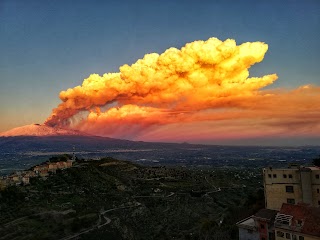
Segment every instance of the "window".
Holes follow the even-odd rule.
[[[260,224],[260,228],[263,229],[265,228],[264,224]]]
[[[299,240],[304,240],[304,237],[303,236],[299,236]]]
[[[283,219],[285,220],[280,220],[276,221],[278,222],[285,225],[289,225],[289,220]]]
[[[287,175],[285,174],[283,174],[283,178],[287,178]]]
[[[277,231],[277,236],[280,237],[284,237],[284,233],[280,231]]]
[[[315,175],[316,179],[319,179],[319,174],[317,174]]]
[[[286,192],[289,193],[293,193],[294,191],[293,186],[286,186]]]
[[[291,237],[290,233],[286,233],[286,239],[291,239]]]
[[[289,174],[288,176],[289,178],[293,178],[292,174]]]
[[[268,174],[268,177],[271,178],[271,174]]]
[[[277,175],[275,174],[273,174],[273,178],[277,178]]]
[[[292,236],[292,240],[297,240],[297,236],[293,234]]]
[[[287,201],[287,203],[291,204],[295,204],[295,199],[288,198]]]
[[[319,189],[317,189],[317,193],[319,193]]]
[[[262,240],[266,240],[263,236],[261,239]]]
[[[320,206],[320,201],[318,201],[318,205]]]

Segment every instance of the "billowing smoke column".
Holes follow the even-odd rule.
[[[254,64],[262,61],[268,48],[267,44],[260,42],[248,42],[237,46],[235,40],[229,39],[222,41],[216,38],[211,38],[206,41],[197,41],[187,44],[180,50],[173,48],[167,50],[161,55],[154,53],[146,55],[131,66],[127,65],[120,66],[120,73],[108,73],[101,76],[93,74],[83,81],[82,85],[60,93],[61,104],[54,109],[50,117],[46,120],[45,124],[52,126],[70,125],[69,119],[81,111],[86,111],[90,112],[86,119],[81,121],[79,125],[90,131],[94,128],[112,128],[127,125],[145,127],[155,124],[163,124],[188,121],[188,114],[208,110],[234,107],[241,108],[246,99],[259,94],[260,89],[274,82],[278,77],[274,74],[261,77],[249,77],[249,68]],[[101,112],[101,107],[106,110]]]

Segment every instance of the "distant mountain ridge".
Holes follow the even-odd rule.
[[[63,151],[68,152],[72,150],[73,146],[78,150],[92,152],[98,151],[96,152],[104,151],[107,149],[130,149],[161,148],[180,146],[180,144],[174,143],[167,143],[149,142],[135,141],[91,135],[83,132],[38,124],[25,125],[27,126],[18,127],[2,133],[0,133],[0,151],[8,153],[24,153],[32,151],[49,152]]]
[[[27,136],[39,136],[37,137],[46,136],[90,136],[89,134],[74,130],[67,129],[56,127],[51,127],[46,125],[40,124],[29,124],[31,125],[27,125],[15,128],[12,129],[2,133],[0,133],[0,137],[6,137]]]

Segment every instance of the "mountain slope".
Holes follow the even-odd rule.
[[[50,127],[46,125],[38,124],[30,124],[32,125],[27,125],[20,127],[14,128],[5,132],[1,133],[0,132],[0,137],[4,137],[23,136],[62,136],[60,135],[67,136],[85,136],[89,134],[73,130],[65,129],[57,127]]]

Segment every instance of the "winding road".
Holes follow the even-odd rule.
[[[78,233],[71,236],[68,236],[61,239],[59,240],[67,240],[75,238],[81,235],[89,232],[93,230],[98,228],[98,229],[106,225],[110,224],[112,220],[106,216],[105,215],[105,214],[116,210],[130,208],[137,207],[141,206],[141,203],[137,202],[136,203],[135,205],[125,206],[109,209],[104,211],[100,210],[98,223],[88,229],[86,229]],[[105,222],[101,224],[102,220],[102,216],[104,218]]]

